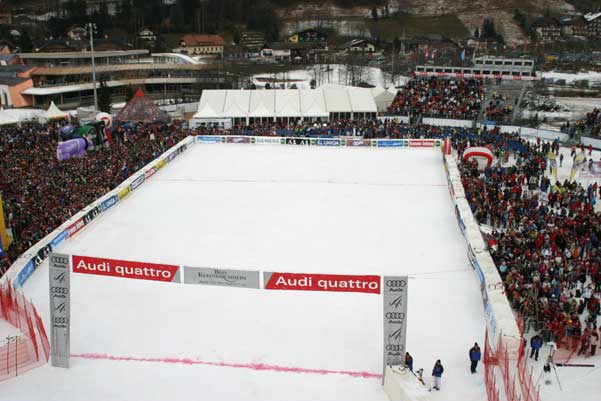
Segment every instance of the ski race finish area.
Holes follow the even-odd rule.
[[[429,393],[432,400],[485,400],[484,375],[468,375],[467,349],[476,341],[483,344],[486,324],[479,281],[469,262],[465,240],[458,226],[439,145],[434,141],[339,139],[318,143],[316,139],[282,138],[248,138],[202,137],[186,140],[187,148],[161,158],[86,209],[54,234],[52,245],[10,276],[37,308],[46,327],[50,328],[49,283],[48,251],[71,256],[70,293],[70,369],[58,369],[47,364],[13,380],[3,381],[0,399],[15,401],[97,401],[176,400],[305,401],[309,400],[384,401],[382,352],[386,340],[403,334],[395,325],[401,322],[406,329],[406,349],[414,356],[414,369],[423,368],[426,381],[437,358],[446,366],[441,392]],[[386,276],[407,277],[406,304],[392,290],[396,282],[385,283]],[[396,310],[385,318],[382,307],[385,296]],[[405,352],[390,346],[400,358]]]

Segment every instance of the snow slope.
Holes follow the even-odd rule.
[[[440,357],[445,367],[442,390],[433,395],[433,400],[486,400],[482,374],[469,374],[468,348],[476,341],[483,345],[485,324],[478,282],[470,267],[448,192],[440,152],[428,149],[322,148],[318,147],[226,145],[196,145],[156,174],[151,180],[73,239],[62,244],[58,252],[132,260],[228,268],[344,274],[409,274],[408,349],[415,358],[415,368],[424,367],[428,382],[434,361]],[[381,386],[382,352],[382,298],[375,294],[274,291],[172,284],[75,274],[71,278],[72,299],[71,368],[67,370],[45,366],[0,385],[0,400],[100,400],[104,401],[155,400],[387,400]],[[48,267],[44,263],[24,286],[48,325]]]

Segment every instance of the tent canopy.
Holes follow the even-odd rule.
[[[378,110],[370,89],[341,86],[327,86],[316,89],[249,90],[205,90],[201,97],[195,119],[228,118],[269,118],[288,117],[292,118],[311,117],[327,118],[332,113],[376,113]]]
[[[70,115],[67,113],[62,111],[57,107],[53,101],[52,101],[48,109],[45,113],[45,117],[49,120],[56,119],[69,119]]]
[[[145,95],[141,89],[138,89],[132,98],[118,114],[115,119],[116,121],[125,122],[169,122],[170,118],[168,114],[157,106],[149,99]]]

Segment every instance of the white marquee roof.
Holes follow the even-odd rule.
[[[342,86],[328,86],[323,88],[313,89],[255,90],[204,90],[200,100],[198,110],[193,118],[205,118],[286,117],[329,117],[329,113],[347,113],[356,112],[377,113],[377,107],[370,89]]]

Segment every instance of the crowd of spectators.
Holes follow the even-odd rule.
[[[496,93],[492,93],[484,112],[486,119],[499,122],[505,122],[509,116],[513,113],[513,107],[510,102],[508,97]]]
[[[433,77],[425,79],[413,79],[400,89],[390,107],[388,112],[409,115],[418,115],[444,118],[465,119],[473,119],[478,117],[484,97],[484,88],[482,81],[473,79],[453,79]]]
[[[17,257],[85,206],[112,189],[129,176],[190,133],[175,123],[168,125],[139,125],[116,128],[113,132],[113,140],[108,147],[91,152],[84,158],[76,158],[59,162],[56,155],[56,147],[58,140],[58,125],[51,126],[29,125],[18,128],[0,128],[0,187],[3,197],[6,224],[11,229],[14,240],[6,250],[5,258],[0,258],[0,276]]]
[[[600,311],[601,273],[599,267],[601,263],[601,213],[595,212],[594,206],[601,191],[596,182],[585,187],[575,182],[553,182],[545,176],[549,152],[559,153],[559,144],[526,141],[515,135],[487,132],[470,140],[459,138],[453,139],[459,153],[469,145],[492,146],[494,150],[514,148],[515,164],[504,167],[500,164],[486,169],[482,174],[470,163],[461,163],[460,168],[467,199],[479,223],[492,226],[493,230],[488,239],[490,251],[504,283],[507,297],[515,309],[525,317],[530,327],[540,331],[546,341],[554,340],[564,345],[570,338],[586,343],[597,330]]]
[[[113,140],[108,148],[95,151],[84,158],[58,162],[55,154],[59,127],[30,126],[0,130],[0,190],[3,194],[6,219],[15,239],[0,266],[0,273],[19,255],[79,210],[108,191],[184,137],[191,134],[318,135],[353,135],[368,138],[438,138],[450,136],[459,155],[467,146],[489,146],[501,162],[480,172],[474,164],[459,162],[466,195],[475,216],[480,223],[492,226],[492,232],[487,238],[491,254],[498,268],[510,302],[546,340],[564,341],[568,337],[585,339],[597,330],[600,311],[601,273],[601,213],[595,212],[595,204],[601,190],[596,183],[586,187],[574,182],[553,182],[546,175],[549,152],[559,153],[559,144],[527,141],[514,134],[459,128],[405,125],[396,121],[363,120],[357,121],[343,120],[299,125],[261,125],[241,126],[228,130],[216,128],[202,128],[196,131],[183,128],[176,123],[169,125],[141,125],[117,128],[113,133]]]
[[[590,112],[588,112],[584,121],[585,126],[591,130],[591,135],[596,136],[601,136],[601,109],[595,108]]]

